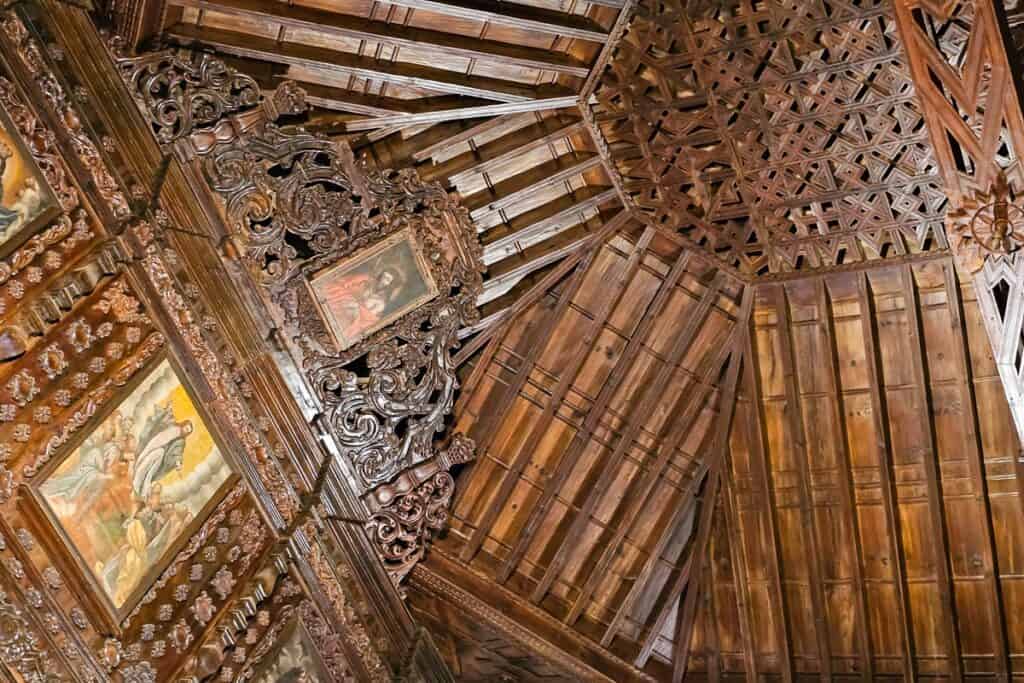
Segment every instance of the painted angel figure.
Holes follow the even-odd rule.
[[[144,425],[138,439],[138,445],[132,471],[132,489],[134,497],[138,500],[146,500],[153,485],[171,472],[182,468],[184,452],[187,438],[193,431],[193,426],[190,420],[175,422],[173,412],[169,406],[157,406]]]
[[[106,488],[107,482],[113,478],[112,468],[119,460],[126,459],[134,448],[134,440],[131,434],[131,420],[116,411],[111,420],[84,441],[79,449],[78,462],[72,469],[45,482],[41,487],[49,498],[61,499],[74,505],[77,510],[83,512],[89,510]]]
[[[11,209],[0,204],[0,234],[3,234],[11,225],[17,221],[20,215],[18,211]],[[2,196],[4,188],[2,179],[6,169],[8,159],[13,155],[12,149],[0,140],[0,198]]]

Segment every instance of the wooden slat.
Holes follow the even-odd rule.
[[[837,443],[839,459],[838,473],[840,502],[850,526],[849,537],[853,544],[853,574],[855,590],[854,604],[861,663],[860,667],[863,679],[870,682],[874,679],[874,661],[868,621],[869,617],[866,586],[863,571],[863,554],[858,513],[856,507],[849,446],[846,437],[846,422],[840,394],[840,376],[838,356],[832,311],[824,279],[820,279],[815,285],[815,304],[817,308],[823,340],[829,366],[827,374],[829,398],[833,422],[837,426],[839,437]]]
[[[925,365],[926,353],[923,339],[916,286],[910,264],[901,268],[904,304],[911,340],[911,352],[924,438],[922,458],[927,481],[928,504],[932,525],[933,551],[937,557],[935,563],[939,593],[944,613],[944,634],[946,643],[949,671],[953,681],[963,681],[963,665],[950,564],[948,534],[945,519],[933,424],[930,417],[932,410],[931,390]]]
[[[888,537],[898,598],[897,603],[897,618],[900,623],[903,642],[903,660],[904,680],[908,683],[917,680],[917,666],[912,625],[910,619],[909,591],[906,576],[906,564],[901,541],[901,525],[892,458],[893,449],[885,397],[882,391],[883,383],[874,317],[874,306],[866,274],[858,273],[858,301],[866,361],[868,368],[873,422],[877,440],[876,449],[880,462],[880,485],[886,517]]]
[[[815,514],[810,486],[812,475],[809,462],[803,411],[795,365],[794,347],[788,299],[785,286],[780,285],[775,288],[775,304],[776,322],[781,349],[781,364],[785,390],[784,414],[790,433],[790,443],[795,452],[794,456],[799,466],[796,472],[803,545],[806,551],[812,610],[818,651],[819,671],[823,681],[828,682],[832,680],[832,666],[824,588],[822,580],[821,553],[816,532]]]
[[[523,443],[519,446],[517,454],[502,478],[497,490],[485,508],[474,531],[460,552],[460,557],[464,563],[472,560],[520,479],[521,475],[547,431],[566,395],[572,386],[605,325],[640,266],[654,233],[649,227],[636,243],[630,256],[619,274],[615,276],[614,295],[605,297],[601,307],[589,321],[573,355],[560,370],[561,374],[541,414]]]
[[[774,607],[773,623],[776,629],[776,643],[780,650],[778,660],[779,667],[784,683],[794,683],[794,670],[790,638],[791,628],[788,602],[784,589],[775,495],[772,483],[771,468],[766,447],[767,439],[765,432],[760,380],[756,366],[760,359],[756,353],[754,329],[745,335],[746,343],[744,357],[754,359],[744,370],[746,387],[750,394],[751,408],[747,426],[752,468],[756,471],[763,494],[760,498],[764,508],[764,518],[768,528],[768,541],[770,552],[768,571],[770,575],[769,590]]]
[[[723,276],[719,273],[712,285],[707,288],[696,308],[690,315],[684,327],[673,340],[665,359],[651,382],[645,384],[642,398],[636,399],[631,421],[602,468],[597,480],[590,489],[583,504],[576,513],[565,538],[559,546],[539,583],[531,594],[531,600],[538,603],[546,594],[568,559],[575,543],[580,539],[598,503],[602,498],[619,469],[645,421],[651,415],[682,360],[700,331],[703,324],[719,297]]]
[[[384,128],[401,128],[450,121],[535,112],[574,107],[578,106],[578,100],[574,95],[559,97],[518,100],[498,105],[489,105],[444,109],[433,111],[382,116],[363,120],[346,122],[344,127],[349,131],[360,131]]]
[[[417,89],[475,97],[509,103],[567,95],[564,88],[553,86],[534,87],[518,83],[491,78],[466,75],[452,71],[408,63],[390,62],[305,44],[282,42],[249,34],[210,28],[200,28],[190,24],[176,24],[167,30],[166,37],[183,46],[205,46],[233,55],[276,63],[313,69],[326,73],[350,75]]]
[[[694,562],[701,562],[706,558],[716,500],[719,490],[723,452],[726,447],[735,407],[735,392],[743,355],[737,351],[740,344],[736,344],[732,353],[723,396],[722,409],[718,417],[716,435],[717,444],[712,460],[708,466],[708,474],[695,537],[683,569],[679,573],[665,600],[661,604],[658,615],[644,639],[640,652],[635,661],[637,667],[645,666],[675,603],[689,582],[689,574]],[[744,290],[744,299],[739,320],[744,321],[749,317],[754,299],[753,287]],[[691,632],[677,637],[691,638]],[[735,338],[741,341],[745,334],[741,333]]]
[[[716,438],[716,448],[712,457],[711,474],[707,485],[715,487],[708,491],[709,516],[713,516],[718,498],[721,494],[721,471],[725,458],[735,410],[736,391],[741,363],[750,362],[743,358],[741,353],[734,351],[730,359],[730,364],[721,399],[721,406],[718,418],[719,423]],[[674,650],[672,683],[682,683],[686,673],[698,598],[701,576],[707,572],[710,583],[711,579],[707,565],[711,560],[707,544],[703,546],[696,544],[692,551],[702,557],[704,566],[697,575],[697,584],[687,590],[680,609]],[[717,629],[717,621],[713,619],[708,628]],[[753,296],[748,293],[748,297],[752,302]],[[743,345],[736,344],[737,350]],[[717,674],[717,666],[713,668]]]
[[[1009,659],[1010,653],[1005,626],[1007,622],[1003,596],[997,573],[997,555],[990,502],[985,477],[985,461],[979,442],[980,435],[976,411],[977,407],[960,291],[955,271],[951,262],[943,265],[945,293],[953,334],[960,378],[959,385],[961,403],[964,407],[966,426],[964,430],[965,448],[968,458],[973,489],[980,505],[985,536],[984,554],[983,558],[986,584],[990,595],[988,606],[993,629],[992,638],[995,649],[995,664],[997,681],[1008,681],[1012,666]]]
[[[536,150],[553,144],[565,139],[581,131],[583,124],[579,121],[552,121],[557,126],[552,130],[548,119],[532,127],[515,131],[514,144],[503,138],[492,144],[506,151],[495,153],[483,148],[476,149],[473,153],[474,163],[448,174],[449,184],[458,185],[476,176],[492,173]]]
[[[747,683],[755,683],[759,680],[758,653],[758,645],[754,641],[752,630],[753,617],[747,570],[748,563],[744,541],[742,536],[735,490],[731,451],[727,446],[724,456],[726,459],[723,464],[726,473],[722,480],[722,491],[726,534],[730,541],[730,551],[734,584],[737,598],[737,608],[743,645],[744,671]]]
[[[734,326],[719,353],[713,353],[715,360],[706,364],[701,377],[692,384],[685,387],[671,414],[677,417],[668,421],[659,437],[658,452],[654,462],[648,466],[635,490],[629,490],[625,498],[626,510],[620,517],[622,522],[609,542],[599,542],[603,549],[597,562],[587,574],[586,580],[564,620],[567,624],[572,625],[582,613],[593,592],[604,578],[615,556],[616,552],[642,511],[647,505],[656,485],[676,451],[685,441],[699,417],[712,388],[712,384],[725,359],[723,353],[731,347],[731,339],[735,336],[736,326]]]
[[[494,213],[513,208],[523,200],[546,188],[569,180],[601,165],[601,158],[597,155],[571,155],[568,159],[561,157],[554,161],[543,164],[499,184],[491,190],[486,190],[466,198],[463,203],[470,208],[470,214],[474,221],[484,220]]]
[[[584,78],[588,75],[588,67],[565,53],[527,47],[417,27],[375,20],[274,0],[169,0],[168,5],[208,10],[265,24],[274,24],[290,29],[300,29],[343,38],[382,43],[399,47],[450,55],[461,58],[487,61]]]
[[[698,485],[708,473],[708,464],[714,461],[715,440],[713,435],[709,449],[713,455],[702,461],[687,483],[680,500],[684,501],[684,506],[676,506],[679,511],[665,527],[653,548],[648,555],[643,567],[634,580],[629,592],[617,608],[601,638],[601,645],[608,646],[624,622],[652,576],[662,554],[669,545],[679,524],[687,515],[681,512],[683,507],[695,504]],[[739,336],[743,328],[742,319],[743,312],[740,310],[740,319],[729,332],[729,336],[722,345],[715,357],[705,369],[699,383],[703,388],[703,396],[694,402],[702,407],[714,376],[720,374],[727,355],[732,351],[735,338]],[[668,440],[678,445],[686,435],[686,430],[679,428]]]
[[[523,244],[528,244],[537,237],[544,235],[552,236],[581,223],[585,220],[583,216],[589,212],[596,212],[602,204],[615,200],[617,195],[613,189],[607,189],[578,200],[568,196],[563,197],[537,210],[536,214],[545,216],[484,246],[484,261],[488,266],[520,252]],[[570,204],[567,208],[562,209],[553,214],[544,215],[552,204]],[[529,212],[523,216],[529,218],[535,212]],[[513,228],[517,220],[511,222]],[[588,190],[591,186],[583,189]]]
[[[572,254],[566,256],[562,261],[507,308],[502,310],[490,326],[481,332],[456,354],[454,361],[457,366],[463,363],[491,339],[500,339],[502,330],[520,313],[534,303],[576,266],[580,259],[592,250],[600,248],[601,244],[625,224],[632,216],[627,212],[623,211],[615,216],[622,219],[621,223],[614,219],[609,220],[602,228],[588,236]],[[462,395],[468,395],[470,387],[468,384]]]
[[[510,553],[497,574],[497,581],[504,583],[515,569],[527,550],[534,534],[542,521],[557,492],[561,489],[598,425],[608,405],[618,388],[637,359],[641,345],[668,301],[679,280],[685,271],[691,257],[690,251],[683,251],[661,284],[653,299],[648,305],[634,333],[598,393],[580,428],[576,432],[553,473],[545,480],[543,492],[531,511],[530,515]]]
[[[529,32],[537,32],[592,42],[604,43],[608,36],[607,32],[593,21],[579,15],[567,14],[513,2],[500,2],[495,0],[380,0],[382,4],[393,5],[492,24],[507,26]]]
[[[413,152],[412,157],[414,161],[421,162],[448,150],[453,146],[465,143],[477,136],[482,135],[506,125],[511,125],[520,121],[532,118],[535,114],[527,113],[525,114],[498,116],[470,126],[455,134],[449,135],[423,148]]]

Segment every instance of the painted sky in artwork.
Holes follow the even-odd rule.
[[[19,231],[48,209],[52,200],[41,185],[42,180],[33,160],[22,152],[22,147],[13,136],[17,135],[16,131],[12,130],[4,118],[0,118],[0,182],[2,186],[2,199],[0,199],[0,246]]]
[[[170,363],[164,359],[42,483],[38,490],[76,552],[117,609],[123,608],[152,570],[161,565],[179,537],[220,489],[231,471]]]

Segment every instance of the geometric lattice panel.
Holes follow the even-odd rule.
[[[653,222],[682,233],[732,267],[753,276],[848,264],[947,248],[942,223],[947,203],[889,3],[878,0],[738,0],[721,3],[643,0],[597,89],[595,110],[631,196]]]

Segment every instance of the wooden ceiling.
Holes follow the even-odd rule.
[[[955,274],[941,227],[947,203],[889,3],[826,0],[711,3],[453,0],[169,0],[160,10],[152,41],[214,52],[270,89],[286,78],[301,83],[314,107],[305,127],[342,140],[379,167],[411,167],[457,194],[479,230],[487,269],[479,323],[463,331],[463,387],[454,423],[478,442],[478,461],[461,471],[450,530],[410,578],[410,611],[430,629],[459,680],[736,680],[977,678],[1007,680],[1024,666],[1020,547],[1024,547],[1019,445],[971,288]],[[965,48],[954,23],[941,29],[953,61]]]

